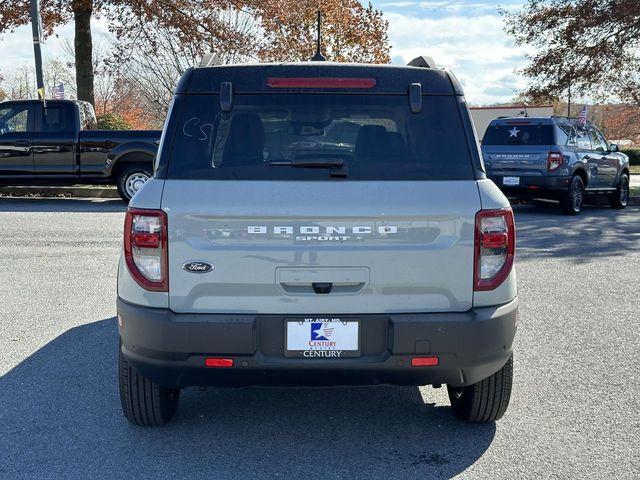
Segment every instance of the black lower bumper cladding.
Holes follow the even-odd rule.
[[[347,321],[354,319],[360,320],[360,356],[353,358],[316,357],[312,358],[285,358],[285,323],[292,315],[196,314],[178,314],[170,310],[136,306],[119,299],[117,305],[123,354],[140,373],[159,384],[171,388],[199,385],[226,386],[265,385],[334,385],[367,384],[423,385],[430,384],[469,385],[488,377],[500,369],[510,357],[517,324],[517,299],[500,306],[476,308],[461,313],[437,313],[333,315]],[[229,368],[207,368],[205,360],[211,357],[223,357],[234,360]],[[425,356],[437,357],[437,365],[413,366],[412,359]]]
[[[497,176],[489,175],[489,177],[508,197],[548,198],[555,199],[560,197],[568,191],[571,177],[519,176],[516,172],[512,175],[519,178],[519,185],[515,186],[504,185],[503,180],[504,176]]]

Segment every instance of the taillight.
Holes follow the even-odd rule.
[[[493,290],[503,283],[511,271],[515,255],[515,246],[516,234],[513,213],[511,208],[495,210],[482,210],[476,214],[475,243],[474,286],[475,291]]]
[[[559,169],[563,164],[563,155],[558,152],[549,152],[547,159],[547,171],[553,171]]]
[[[129,271],[137,283],[147,290],[156,291],[168,291],[167,218],[165,212],[157,210],[130,209],[126,214],[125,221],[124,244],[124,250],[126,262]]]

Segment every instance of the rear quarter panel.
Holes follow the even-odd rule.
[[[512,301],[517,295],[517,279],[515,263],[511,273],[507,278],[498,288],[488,291],[474,291],[473,306],[478,307],[490,306],[503,304]],[[480,180],[477,182],[482,208],[483,210],[492,209],[502,209],[510,206],[509,201],[495,184],[490,180]],[[516,261],[517,259],[517,244],[516,246]]]
[[[143,306],[162,308],[168,308],[169,304],[168,299],[168,293],[147,291],[136,282],[130,273],[124,260],[123,249],[121,249],[118,271],[118,296],[123,300],[130,303]],[[138,209],[160,209],[164,180],[151,179],[145,183],[130,202],[130,207]]]

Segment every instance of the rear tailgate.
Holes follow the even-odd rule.
[[[495,121],[487,128],[482,143],[482,151],[488,175],[493,177],[498,176],[516,175],[523,176],[542,176],[547,174],[547,160],[549,152],[555,144],[554,126],[549,119],[524,119],[508,119]]]
[[[482,151],[487,173],[490,177],[515,175],[524,176],[542,176],[547,174],[547,157],[552,146],[548,145],[522,145],[506,146],[482,145]]]
[[[167,212],[169,231],[169,292],[171,309],[176,312],[273,313],[369,313],[463,311],[471,308],[473,293],[473,242],[475,214],[481,208],[476,181],[289,182],[166,180],[161,207]],[[189,273],[182,265],[195,261],[210,263],[215,268],[207,273]],[[330,293],[317,293],[313,285],[331,284]]]

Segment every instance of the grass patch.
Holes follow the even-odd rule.
[[[640,187],[631,187],[630,190],[630,195],[631,197],[635,197],[640,196]]]
[[[631,175],[632,174],[640,174],[640,165],[631,165],[629,167]]]

